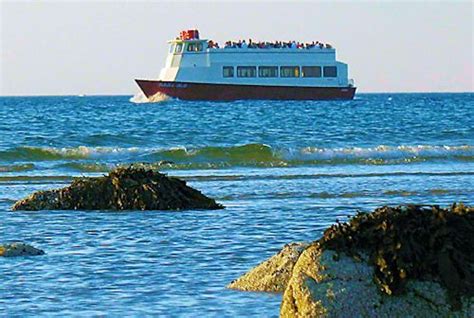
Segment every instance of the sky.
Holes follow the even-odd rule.
[[[168,48],[166,41],[176,37],[182,29],[198,28],[202,37],[213,39],[220,43],[233,39],[319,41],[330,43],[337,49],[337,59],[349,64],[349,77],[354,79],[359,92],[474,92],[473,75],[473,29],[474,1],[429,2],[425,1],[259,1],[211,1],[166,2],[162,1],[41,1],[0,0],[1,21],[0,52],[0,95],[132,95],[139,91],[134,82],[134,78],[156,78],[164,64]]]

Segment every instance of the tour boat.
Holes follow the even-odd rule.
[[[353,99],[356,89],[353,80],[348,79],[348,65],[336,60],[336,51],[331,45],[319,43],[304,44],[293,42],[253,42],[249,41],[227,42],[225,46],[219,47],[212,41],[200,38],[197,30],[181,31],[179,38],[169,41],[169,51],[165,66],[161,71],[158,79],[136,79],[137,84],[149,99],[157,95],[163,95],[184,100],[219,100],[223,101],[248,99],[271,100],[330,100],[337,99],[344,100]]]

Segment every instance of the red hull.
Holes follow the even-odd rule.
[[[356,89],[355,87],[312,87],[278,86],[245,85],[225,84],[214,84],[194,83],[145,80],[136,80],[137,84],[148,98],[153,96],[158,93],[164,94],[173,98],[178,98],[184,100],[223,100],[221,101],[234,100],[252,99],[259,100],[335,100],[333,99],[348,100],[353,99]]]

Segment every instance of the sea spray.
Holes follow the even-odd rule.
[[[153,103],[165,101],[169,99],[169,97],[161,93],[158,93],[152,96],[148,97],[142,92],[140,91],[133,96],[129,99],[130,102],[138,104],[145,103]]]

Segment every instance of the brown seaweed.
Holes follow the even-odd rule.
[[[37,192],[26,198],[15,203],[12,209],[17,210],[170,210],[193,209],[219,209],[224,207],[199,191],[187,186],[185,181],[151,170],[131,166],[118,168],[112,171],[106,176],[98,177],[78,178],[74,180],[70,186],[60,189]]]

